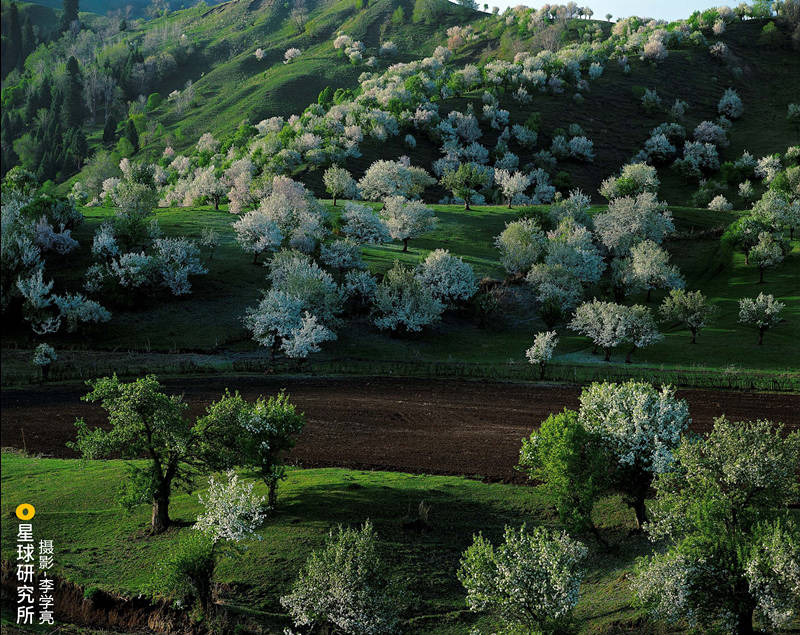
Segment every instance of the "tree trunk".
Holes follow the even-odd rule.
[[[589,527],[590,530],[600,545],[605,548],[609,548],[609,543],[604,539],[596,525],[590,520]]]
[[[407,252],[408,250],[408,243],[409,239],[408,238],[404,238],[406,239],[403,239],[403,247],[402,252]]]
[[[471,211],[470,205],[468,200],[465,200],[465,202],[464,209],[467,211]]]
[[[594,344],[594,346],[591,352],[592,355],[596,355],[598,352],[598,345],[596,344]]]
[[[764,333],[766,329],[762,328],[759,329],[758,345],[763,345],[763,341]]]
[[[647,303],[649,303],[651,299],[651,296],[652,288],[649,287],[647,291],[646,302]]]
[[[695,329],[690,329],[691,334],[692,336],[691,340],[691,344],[696,344],[696,340],[697,330]]]
[[[637,347],[634,345],[629,351],[624,362],[629,364],[632,363],[632,356],[635,351],[636,351]]]
[[[609,347],[608,349],[604,349],[605,354],[604,361],[609,362],[610,362],[611,350]]]
[[[545,364],[541,363],[543,364],[540,364],[540,379],[544,379],[545,373]]]
[[[333,206],[336,207],[336,203],[337,199],[335,195],[333,197]]]
[[[268,484],[268,503],[270,510],[274,510],[276,508],[277,500],[277,486],[278,484],[277,479],[272,479]]]
[[[753,624],[753,616],[754,610],[752,606],[749,602],[745,602],[739,601],[739,608],[737,617],[738,621],[736,631],[737,635],[751,635],[754,633]]]
[[[169,486],[162,485],[158,489],[154,496],[153,501],[151,524],[151,534],[157,534],[163,533],[170,525],[170,521],[168,512],[169,500]]]
[[[258,252],[254,252],[253,264],[256,265],[258,264],[258,257],[259,253]]]
[[[636,516],[637,525],[637,529],[641,530],[647,519],[647,515],[645,503],[645,495],[635,497],[632,506]]]
[[[220,210],[219,209],[220,200],[219,198],[215,198],[214,201],[214,206],[216,211]]]
[[[749,265],[749,250],[745,250],[744,254],[745,256],[745,265]]]
[[[759,284],[763,284],[764,280],[764,269],[763,267],[759,267]]]

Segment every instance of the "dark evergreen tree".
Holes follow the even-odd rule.
[[[78,0],[63,0],[63,11],[60,23],[60,31],[63,32],[68,30],[73,22],[78,20],[79,4]]]
[[[139,152],[139,136],[134,122],[132,119],[128,119],[125,132],[125,137],[130,141],[135,153]]]
[[[67,70],[69,77],[64,101],[65,109],[66,124],[68,128],[80,128],[85,117],[85,105],[83,101],[82,90],[82,78],[76,57],[72,56],[68,59]]]
[[[36,39],[30,18],[26,15],[23,23],[22,34],[22,50],[25,58],[33,52],[37,45]]]
[[[103,138],[102,136],[103,143],[108,145],[113,144],[116,140],[116,133],[117,123],[113,115],[114,114],[109,114],[106,120],[103,132]]]
[[[18,8],[15,2],[11,2],[9,9],[9,29],[8,33],[10,45],[6,50],[6,54],[10,56],[4,65],[8,70],[12,70],[15,66],[21,69],[24,62],[22,50],[22,32],[19,17]]]

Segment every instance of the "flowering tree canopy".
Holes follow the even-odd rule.
[[[401,196],[391,196],[385,200],[385,205],[380,215],[392,239],[403,241],[403,252],[408,252],[408,241],[420,236],[434,229],[436,225],[436,220],[433,210],[418,201],[410,201]]]
[[[295,626],[331,629],[347,633],[399,633],[402,589],[391,576],[384,560],[379,554],[377,536],[371,523],[367,521],[360,529],[341,529],[331,531],[324,546],[311,554],[293,585],[291,592],[279,601],[290,612]]]
[[[439,320],[444,309],[444,304],[434,296],[430,287],[417,278],[411,269],[395,263],[394,267],[387,272],[375,293],[374,322],[378,328],[396,331],[405,330],[409,332],[417,332]]]
[[[527,218],[507,223],[502,233],[495,238],[495,246],[500,250],[500,260],[508,274],[523,274],[543,256],[546,238],[538,223],[533,218]]]
[[[342,231],[346,236],[362,244],[377,244],[388,242],[391,238],[389,230],[384,222],[370,207],[354,203],[347,203],[341,219],[343,224]]]
[[[549,362],[558,343],[557,333],[553,331],[537,333],[534,339],[533,345],[525,351],[526,357],[531,364],[540,366],[540,375],[543,379],[545,366]]]
[[[785,306],[785,304],[775,300],[774,295],[761,293],[755,298],[743,298],[739,300],[739,322],[752,325],[757,328],[759,333],[758,344],[762,346],[764,333],[769,329],[780,323],[781,319],[780,315]]]
[[[337,198],[344,197],[353,198],[357,191],[356,184],[349,171],[334,164],[324,172],[323,181],[327,191],[331,196],[333,200],[333,205],[336,206]]]
[[[692,336],[691,342],[696,344],[696,337],[699,331],[706,326],[708,321],[716,312],[716,307],[709,304],[707,298],[699,291],[686,291],[682,289],[673,289],[668,294],[660,307],[660,311],[664,319],[679,322],[691,332]]]
[[[670,471],[673,461],[672,452],[678,445],[691,420],[686,401],[675,397],[675,388],[664,386],[659,390],[650,384],[642,382],[629,381],[622,383],[594,383],[583,390],[580,398],[581,406],[579,412],[580,421],[588,431],[597,433],[606,441],[617,462],[620,476],[618,485],[627,496],[629,503],[634,509],[640,528],[646,518],[645,499],[654,475]]]
[[[626,256],[636,244],[645,240],[650,240],[659,245],[674,229],[671,213],[666,209],[666,204],[658,201],[650,191],[634,196],[627,196],[610,201],[607,211],[595,217],[596,232],[604,244],[617,255]]]
[[[429,287],[434,297],[447,306],[459,301],[466,301],[473,296],[477,290],[477,282],[472,268],[459,257],[451,255],[448,250],[438,249],[428,254],[426,258],[418,267],[416,275],[425,285]]]
[[[550,628],[568,616],[576,604],[584,572],[583,563],[588,551],[583,544],[570,538],[565,532],[554,532],[542,527],[535,527],[530,533],[523,524],[519,531],[507,526],[503,541],[496,547],[480,535],[476,536],[473,543],[463,554],[457,575],[467,592],[467,602],[471,611],[491,611],[507,624],[522,627],[530,631]]]
[[[676,469],[660,474],[655,481],[656,500],[652,507],[653,522],[646,528],[653,539],[669,538],[671,546],[665,554],[647,558],[638,566],[634,586],[638,600],[656,616],[672,622],[686,621],[689,625],[740,633],[753,632],[753,618],[756,613],[773,628],[779,629],[797,616],[800,593],[800,536],[787,507],[798,497],[797,458],[800,453],[800,433],[783,434],[782,426],[768,421],[735,422],[722,418],[717,419],[710,434],[699,441],[686,437],[673,452]]]
[[[227,482],[216,479],[215,475],[210,476],[208,491],[198,497],[204,509],[198,518],[194,528],[207,536],[214,542],[224,540],[238,542],[254,535],[266,515],[263,508],[264,498],[253,494],[253,484],[240,483],[238,475],[231,469],[226,474]]]

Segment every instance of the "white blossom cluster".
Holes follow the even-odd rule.
[[[210,478],[207,492],[199,495],[200,502],[204,509],[197,519],[194,529],[206,535],[215,543],[222,540],[237,542],[257,536],[256,532],[266,517],[265,498],[256,496],[253,492],[253,483],[242,483],[235,471],[231,470],[226,473],[225,480],[217,479],[213,474]]]
[[[588,430],[597,432],[613,446],[617,460],[622,465],[637,465],[647,472],[661,473],[670,469],[673,461],[672,452],[691,422],[686,401],[675,397],[675,388],[663,385],[659,391],[651,385],[643,382],[628,381],[623,383],[595,383],[584,389],[580,397],[579,419]]]
[[[517,530],[507,526],[502,543],[495,547],[481,535],[476,536],[474,542],[466,551],[461,560],[458,576],[467,591],[467,603],[471,610],[477,612],[490,610],[508,624],[522,626],[529,630],[566,617],[576,605],[584,572],[583,563],[589,550],[582,543],[571,538],[564,532],[554,532],[542,527],[535,527],[530,533],[524,525]]]
[[[526,357],[531,364],[536,365],[542,365],[547,363],[552,357],[554,351],[558,344],[558,337],[555,331],[537,333],[532,346],[526,350]]]

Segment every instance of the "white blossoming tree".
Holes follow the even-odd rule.
[[[558,225],[565,217],[569,217],[577,223],[591,229],[594,223],[588,213],[591,206],[591,199],[579,189],[575,189],[570,192],[568,197],[555,202],[550,207],[548,211],[549,216],[554,225]]]
[[[634,509],[638,526],[642,527],[647,518],[645,501],[654,476],[671,470],[673,462],[672,454],[691,421],[685,400],[675,398],[675,388],[662,386],[660,390],[645,382],[628,381],[623,383],[594,383],[584,389],[580,397],[579,419],[587,430],[602,437],[616,460],[616,488],[625,494],[626,502]]]
[[[335,164],[326,170],[323,176],[323,181],[327,192],[331,195],[334,207],[336,206],[337,198],[353,198],[357,191],[356,183],[349,171]]]
[[[784,261],[784,249],[781,241],[777,240],[771,232],[761,232],[757,242],[750,251],[750,261],[758,267],[759,271],[759,283],[764,283],[764,273],[766,269],[774,267]]]
[[[758,331],[758,345],[762,345],[764,334],[767,330],[776,326],[781,322],[781,312],[785,308],[785,304],[776,300],[772,294],[767,294],[761,293],[755,298],[743,298],[739,300],[739,323],[748,324],[754,326]]]
[[[290,63],[302,55],[302,51],[297,48],[293,47],[286,50],[284,54],[284,64]]]
[[[728,88],[723,95],[718,104],[718,113],[731,120],[734,120],[740,118],[744,110],[742,101],[737,91],[732,88]]]
[[[656,168],[645,163],[634,163],[623,166],[619,177],[611,177],[603,181],[599,190],[600,194],[609,200],[625,196],[636,196],[645,192],[656,193],[660,184]]]
[[[381,244],[387,242],[391,239],[389,230],[384,222],[370,207],[354,203],[347,203],[341,218],[343,234],[361,244]]]
[[[47,380],[52,363],[56,361],[58,357],[56,351],[51,345],[45,343],[41,343],[34,349],[34,353],[32,359],[33,364],[40,368],[43,382]]]
[[[701,291],[686,291],[682,289],[672,289],[664,299],[659,309],[664,320],[677,322],[689,330],[691,334],[691,343],[695,345],[698,332],[707,325],[708,321],[717,311],[716,307],[710,304]]]
[[[283,350],[287,357],[296,360],[306,360],[311,353],[319,352],[322,343],[336,339],[336,334],[330,329],[319,321],[318,317],[305,310],[299,326],[293,330],[291,338],[284,341]]]
[[[226,179],[217,175],[215,167],[211,165],[204,168],[198,168],[195,173],[194,179],[186,196],[189,205],[194,200],[199,199],[208,199],[213,203],[215,210],[219,210],[219,206],[229,189],[228,183]]]
[[[663,288],[668,289],[679,289],[684,287],[685,283],[677,267],[669,263],[669,254],[654,242],[650,240],[644,240],[631,248],[628,260],[628,278],[633,287],[647,290],[646,302],[650,302],[651,292],[655,289]]]
[[[433,210],[419,201],[410,201],[401,196],[391,196],[385,200],[385,204],[380,216],[388,230],[392,239],[403,241],[403,252],[408,252],[408,242],[436,228],[436,220]]]
[[[671,214],[666,208],[666,204],[659,201],[650,191],[634,196],[629,196],[613,199],[609,204],[607,211],[595,217],[595,230],[601,240],[615,255],[626,256],[636,244],[645,240],[650,240],[659,245],[675,229]]]
[[[544,255],[546,236],[536,220],[531,218],[526,218],[520,220],[507,223],[502,233],[495,238],[495,245],[500,252],[500,261],[508,274],[513,275],[524,274]]]
[[[463,554],[457,574],[467,593],[467,603],[472,611],[489,611],[501,619],[505,624],[531,632],[552,629],[567,618],[577,603],[581,584],[585,571],[583,566],[588,550],[582,543],[574,540],[564,532],[556,532],[537,526],[531,532],[523,525],[518,531],[507,525],[503,541],[497,547],[480,535],[476,536],[473,543]]]
[[[531,268],[525,278],[535,291],[541,318],[551,328],[571,313],[583,298],[583,287],[573,271],[561,264],[554,264],[538,263]]]
[[[412,168],[399,161],[379,160],[370,165],[358,183],[358,188],[363,198],[367,200],[379,201],[395,196],[412,198],[421,194],[425,187],[436,182],[426,171],[420,168]]]
[[[413,270],[396,263],[385,275],[381,283],[376,289],[374,303],[374,322],[377,328],[394,331],[419,332],[425,327],[438,321],[445,307],[443,303],[433,295],[431,288],[416,277]]]
[[[583,284],[587,285],[597,283],[607,266],[593,240],[592,232],[569,216],[565,216],[559,223],[556,229],[547,233],[546,252],[544,262],[549,265],[560,265],[566,268]]]
[[[518,171],[512,173],[508,170],[503,170],[499,169],[495,171],[495,181],[500,187],[503,194],[506,199],[509,210],[516,195],[523,194],[530,185],[530,177]]]
[[[265,498],[256,496],[253,492],[253,483],[246,484],[240,481],[238,476],[232,469],[226,473],[225,480],[217,479],[214,475],[210,476],[208,489],[205,494],[201,493],[198,498],[204,509],[197,519],[194,528],[210,538],[215,543],[223,540],[238,542],[254,535],[266,516],[264,507]]]
[[[625,341],[625,321],[626,307],[615,303],[602,301],[595,299],[590,302],[586,302],[577,307],[573,318],[569,324],[569,329],[588,337],[594,345],[594,352],[599,348],[604,349],[604,361],[610,361],[612,349]]]
[[[292,340],[298,335],[303,327],[303,300],[289,293],[276,289],[270,289],[255,307],[248,308],[243,321],[246,327],[250,330],[255,341],[270,350],[270,356],[272,360],[280,348],[292,350],[296,350]]]
[[[543,379],[546,365],[551,359],[554,351],[558,344],[558,337],[555,331],[537,333],[534,339],[533,344],[525,353],[529,363],[539,367],[540,371],[540,378]]]
[[[403,588],[392,575],[379,551],[377,535],[368,520],[360,529],[344,529],[340,526],[337,531],[331,531],[324,546],[311,554],[294,583],[291,592],[280,599],[281,603],[289,612],[296,627],[308,627],[318,630],[363,634],[374,633],[396,634],[400,629],[399,613],[402,606]]]
[[[154,241],[153,246],[154,251],[153,264],[159,276],[161,286],[168,288],[174,296],[183,295],[191,293],[190,275],[199,275],[208,273],[208,269],[201,264],[199,256],[199,250],[193,241],[183,238],[159,238]]]
[[[632,363],[632,356],[635,351],[660,341],[663,337],[658,330],[656,322],[649,308],[641,305],[634,305],[624,309],[624,323],[623,327],[624,333],[623,340],[632,346],[626,356],[625,363]]]
[[[787,508],[800,494],[797,478],[797,458],[800,454],[800,433],[784,434],[781,425],[767,421],[733,422],[722,417],[717,419],[710,434],[703,440],[685,438],[673,452],[675,469],[659,474],[655,481],[656,499],[651,508],[653,521],[646,528],[653,539],[668,538],[670,546],[666,553],[646,558],[639,564],[633,586],[638,601],[658,618],[692,628],[745,634],[754,632],[753,616],[758,615],[769,630],[782,628],[798,615],[800,591],[800,533]]]
[[[417,267],[416,276],[423,284],[429,287],[434,297],[447,306],[468,300],[476,293],[478,285],[472,267],[460,258],[451,254],[447,250],[437,249],[428,254],[425,260]]]
[[[724,195],[717,195],[708,203],[707,208],[712,211],[726,212],[731,210],[733,206],[726,198]]]
[[[264,499],[253,494],[253,484],[242,483],[234,471],[229,470],[224,481],[211,475],[207,492],[198,496],[204,508],[194,526],[194,531],[180,540],[175,548],[158,564],[151,586],[158,596],[170,598],[186,606],[197,600],[204,616],[211,617],[214,612],[212,596],[214,573],[220,553],[220,547],[226,548],[249,538],[260,538],[256,532],[266,515],[263,505]]]
[[[336,240],[321,246],[320,259],[324,264],[342,274],[347,270],[354,269],[365,269],[366,265],[363,260],[361,253],[361,248],[359,243],[349,238],[340,240]]]

